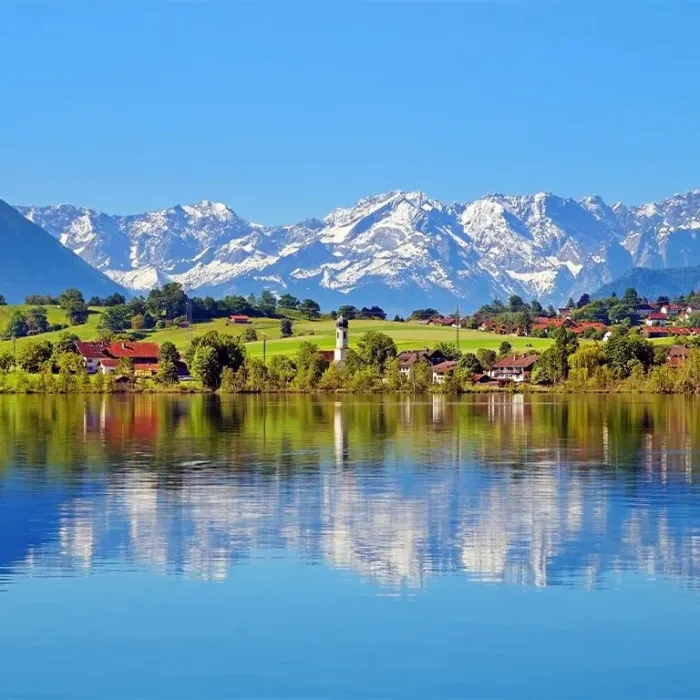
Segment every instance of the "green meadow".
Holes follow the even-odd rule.
[[[248,327],[257,331],[259,340],[246,345],[251,356],[263,357],[263,339],[265,339],[267,356],[295,354],[303,341],[312,341],[325,351],[335,347],[335,322],[331,320],[293,320],[293,337],[281,339],[279,319],[259,318],[246,325],[228,325],[226,319],[218,319],[194,324],[188,328],[172,328],[144,331],[147,340],[159,343],[167,341],[173,342],[180,350],[184,350],[193,337],[213,330],[232,335],[241,335]],[[393,338],[399,350],[418,349],[431,346],[440,341],[457,342],[456,329],[428,326],[422,324],[385,321],[350,321],[350,346],[355,347],[360,337],[365,331],[372,330],[384,332]],[[480,348],[496,349],[504,340],[508,340],[516,351],[528,349],[544,350],[552,343],[549,339],[514,337],[463,329],[459,331],[460,350],[473,351]],[[98,326],[101,309],[92,307],[88,322],[84,325],[72,326],[69,330],[84,341],[98,338]],[[23,305],[0,307],[0,328],[4,328],[12,312],[17,309],[25,310],[30,307]],[[66,323],[65,315],[59,307],[46,307],[49,323]],[[52,332],[16,340],[17,346],[36,340],[55,340],[60,332]],[[12,341],[0,341],[0,352],[12,349]]]

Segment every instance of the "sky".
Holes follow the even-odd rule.
[[[489,192],[528,193],[545,190],[572,197],[595,193],[610,202],[642,203],[700,187],[700,54],[697,49],[700,2],[517,1],[451,2],[238,2],[1,0],[0,71],[4,95],[0,103],[0,198],[16,204],[75,203],[113,213],[130,213],[206,199],[226,202],[245,218],[267,224],[289,223],[351,205],[360,197],[395,189],[420,190],[444,201],[469,201]]]

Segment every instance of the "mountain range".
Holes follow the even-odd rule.
[[[78,287],[87,296],[105,296],[115,292],[125,292],[123,288],[63,245],[39,226],[29,221],[10,205],[0,199],[0,288],[0,292],[9,303],[21,302],[27,294],[35,293],[56,295],[70,287]]]
[[[67,204],[48,206],[17,206],[18,210],[115,282],[133,290],[144,291],[171,279],[182,283],[188,290],[199,294],[256,293],[264,288],[315,298],[326,308],[344,303],[379,304],[392,313],[429,305],[448,310],[459,304],[468,311],[495,297],[506,298],[512,294],[556,304],[585,292],[592,292],[636,267],[676,268],[700,262],[700,189],[641,206],[607,205],[598,195],[575,200],[544,192],[525,196],[490,194],[472,202],[447,204],[419,192],[394,191],[360,200],[352,207],[335,209],[322,219],[311,218],[288,226],[265,226],[244,220],[225,204],[206,201],[133,215],[113,215]]]

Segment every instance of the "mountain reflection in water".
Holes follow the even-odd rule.
[[[700,402],[680,397],[532,396],[498,394],[453,399],[285,397],[0,397],[0,533],[0,577],[7,586],[18,573],[69,574],[145,565],[163,573],[215,579],[228,577],[236,565],[256,558],[288,555],[351,571],[385,588],[423,588],[432,577],[454,575],[517,585],[608,586],[624,571],[671,579],[695,588],[700,576],[700,516],[697,476],[700,441]]]

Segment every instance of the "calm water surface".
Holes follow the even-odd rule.
[[[700,697],[700,401],[680,398],[478,396],[461,399],[368,399],[160,397],[0,397],[0,698],[199,698],[260,697],[334,698],[579,697]]]

